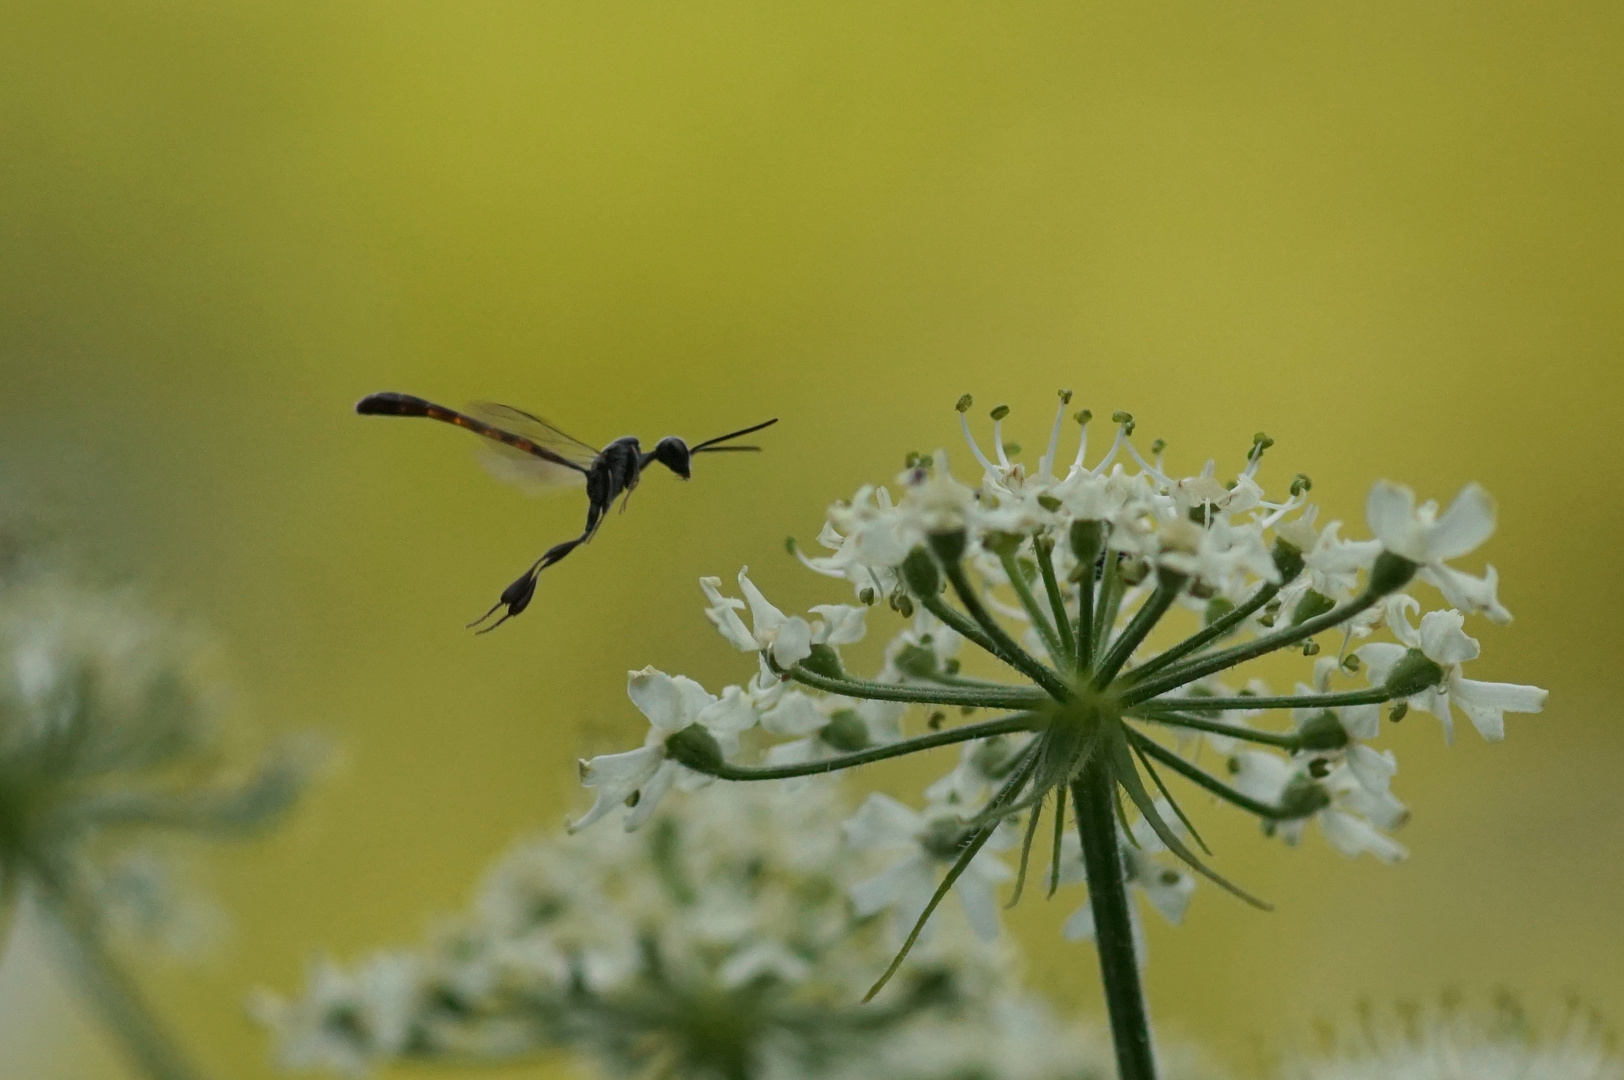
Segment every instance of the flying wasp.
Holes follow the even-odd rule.
[[[643,451],[636,436],[624,436],[599,449],[572,437],[539,416],[504,405],[479,403],[460,412],[408,394],[385,392],[368,395],[355,406],[358,414],[428,418],[464,428],[489,440],[495,455],[487,463],[500,478],[530,485],[584,482],[588,498],[587,522],[580,535],[551,547],[505,590],[488,612],[467,626],[484,634],[524,611],[533,598],[539,574],[594,537],[614,499],[623,496],[622,511],[646,467],[658,461],[684,480],[690,479],[691,457],[701,452],[759,452],[759,446],[734,444],[730,441],[776,424],[776,418],[690,446],[676,435],[663,438],[649,451]]]

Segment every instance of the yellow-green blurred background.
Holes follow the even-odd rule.
[[[1369,482],[1385,475],[1444,499],[1475,478],[1499,496],[1502,528],[1487,550],[1517,623],[1477,627],[1488,655],[1471,674],[1548,686],[1551,706],[1488,747],[1467,726],[1451,750],[1425,715],[1393,730],[1414,858],[1397,869],[1342,860],[1317,839],[1288,852],[1220,808],[1200,809],[1225,871],[1279,904],[1268,916],[1204,889],[1182,930],[1151,927],[1151,996],[1162,1029],[1204,1039],[1244,1070],[1267,1044],[1355,1003],[1509,987],[1543,1002],[1570,990],[1624,1018],[1624,678],[1619,677],[1620,349],[1624,336],[1624,10],[1615,4],[1056,4],[52,3],[0,3],[0,479],[49,508],[86,553],[208,621],[233,654],[240,709],[270,728],[322,727],[344,748],[339,769],[284,834],[214,860],[212,882],[238,929],[202,967],[159,966],[148,984],[215,1076],[269,1077],[265,1045],[239,1007],[251,984],[295,989],[310,950],[358,951],[416,938],[432,915],[462,906],[480,869],[515,836],[580,806],[573,759],[641,738],[623,676],[648,662],[719,685],[751,670],[703,623],[695,578],[743,565],[785,606],[845,599],[783,554],[786,533],[811,541],[827,501],[894,473],[906,451],[956,443],[955,397],[1011,403],[1023,442],[1040,441],[1061,385],[1099,413],[1130,408],[1184,470],[1217,453],[1232,471],[1257,429],[1277,437],[1265,478],[1309,472],[1328,512],[1357,526]],[[702,460],[690,485],[657,474],[588,548],[548,574],[532,612],[488,638],[461,629],[541,548],[579,528],[579,495],[529,502],[479,471],[457,431],[350,415],[355,398],[383,388],[450,400],[494,397],[542,412],[585,439],[707,435],[778,414],[762,457]],[[1077,1008],[1098,1009],[1092,953],[1056,935],[1067,906],[1030,899],[1015,917],[1037,981]],[[55,1075],[116,1074],[99,1050]],[[887,774],[916,795],[918,772]]]

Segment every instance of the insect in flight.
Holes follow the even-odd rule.
[[[479,627],[501,610],[500,618],[477,632],[485,633],[522,612],[533,598],[539,574],[594,537],[610,505],[623,494],[627,500],[650,463],[659,462],[684,480],[690,479],[691,455],[704,452],[759,451],[758,446],[730,444],[732,440],[776,424],[776,418],[690,446],[676,435],[662,438],[651,451],[643,451],[636,436],[618,438],[600,450],[572,437],[541,418],[508,406],[481,403],[460,412],[408,394],[385,392],[368,395],[355,406],[358,414],[430,418],[466,429],[493,441],[489,445],[500,456],[492,459],[492,469],[504,477],[534,484],[584,482],[589,502],[585,527],[579,536],[552,546],[503,592],[491,609],[468,626]]]

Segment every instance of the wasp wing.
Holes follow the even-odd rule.
[[[480,444],[478,454],[482,464],[496,478],[531,494],[538,494],[563,486],[576,486],[582,483],[599,451],[535,415],[510,406],[487,402],[476,402],[467,406],[465,412],[489,427],[508,435],[508,439],[491,439]]]

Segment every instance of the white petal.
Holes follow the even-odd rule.
[[[1492,565],[1486,567],[1484,576],[1480,578],[1441,564],[1433,564],[1422,569],[1418,576],[1438,588],[1448,603],[1472,614],[1483,614],[1495,623],[1506,624],[1513,620],[1511,614],[1499,601],[1497,596],[1498,574]]]
[[[1483,543],[1495,530],[1495,505],[1487,490],[1477,483],[1469,483],[1457,496],[1438,520],[1428,536],[1429,561],[1447,560],[1467,554]]]
[[[639,789],[639,798],[636,806],[632,808],[624,823],[625,830],[629,832],[636,830],[651,817],[659,802],[670,788],[677,778],[679,767],[676,762],[667,760],[663,762],[650,780]]]
[[[725,688],[721,697],[701,710],[696,717],[697,722],[713,733],[736,734],[754,727],[758,720],[757,712],[747,695],[737,685]]]
[[[1139,884],[1147,900],[1170,924],[1177,925],[1181,923],[1196,887],[1194,876],[1166,867],[1155,867]]]
[[[785,620],[783,613],[770,603],[747,576],[747,566],[739,572],[738,581],[749,607],[756,638],[760,642],[764,642]]]
[[[713,577],[702,577],[700,581],[701,588],[712,602],[705,612],[706,617],[712,622],[727,641],[742,651],[756,651],[760,647],[750,631],[736,613],[745,606],[742,601],[724,596],[719,592],[720,579]]]
[[[858,917],[868,917],[920,891],[922,882],[927,900],[935,886],[930,865],[923,855],[910,855],[877,874],[854,884],[847,890]]]
[[[821,642],[832,645],[852,644],[862,640],[866,631],[865,617],[867,608],[847,605],[818,605],[809,609],[825,621],[826,627]]]
[[[1397,773],[1396,758],[1391,751],[1379,752],[1368,746],[1355,745],[1348,748],[1346,760],[1350,772],[1363,788],[1371,792],[1385,792],[1389,790],[1391,778]]]
[[[997,937],[1001,929],[998,904],[993,886],[983,878],[967,872],[958,878],[953,887],[972,930],[983,940],[991,941]]]
[[[1364,665],[1370,685],[1379,686],[1385,682],[1394,667],[1407,651],[1404,645],[1386,642],[1376,642],[1361,646],[1353,651]]]
[[[801,661],[811,654],[811,627],[805,620],[797,616],[783,621],[778,628],[772,648],[774,659],[780,668],[786,669]]]
[[[1504,738],[1504,712],[1533,713],[1542,711],[1548,692],[1539,688],[1525,685],[1476,681],[1455,676],[1450,681],[1451,700],[1465,713],[1483,738],[1489,741],[1498,741]]]
[[[794,736],[803,736],[819,730],[828,724],[829,719],[817,706],[817,699],[796,689],[785,692],[774,706],[762,714],[761,724],[769,732],[777,735]]]
[[[670,676],[651,667],[628,673],[628,694],[634,704],[656,727],[666,731],[680,731],[696,721],[700,713],[717,700],[699,684],[684,676]]]
[[[1414,495],[1409,488],[1383,480],[1376,483],[1367,497],[1366,516],[1368,525],[1387,550],[1420,561],[1428,561],[1423,557],[1418,559],[1413,552],[1412,534],[1415,508]]]
[[[785,982],[796,983],[804,980],[811,970],[808,961],[777,941],[761,941],[750,945],[731,956],[722,964],[717,973],[722,987],[732,989],[754,981],[764,975],[772,975]]]
[[[854,709],[867,726],[871,740],[877,743],[895,742],[902,737],[901,720],[906,711],[906,703],[870,699],[862,701]]]
[[[580,774],[583,785],[590,788],[610,787],[621,790],[628,795],[652,776],[665,756],[663,746],[648,746],[620,753],[597,756],[580,763]]]
[[[1062,928],[1062,937],[1068,941],[1093,941],[1095,937],[1095,926],[1090,903],[1086,901],[1068,917]]]
[[[1344,812],[1329,809],[1318,815],[1324,833],[1333,846],[1345,855],[1352,857],[1367,851],[1383,862],[1395,863],[1407,857],[1408,853],[1405,847],[1364,821]]]
[[[889,795],[872,792],[853,816],[843,824],[842,829],[847,842],[856,848],[912,846],[925,824],[922,815]]]
[[[1463,632],[1464,618],[1458,610],[1428,612],[1422,619],[1419,632],[1422,652],[1430,659],[1445,668],[1478,658],[1480,653],[1479,643]]]
[[[1374,739],[1380,734],[1380,706],[1376,704],[1369,705],[1345,706],[1340,709],[1340,720],[1345,730],[1352,739]]]

